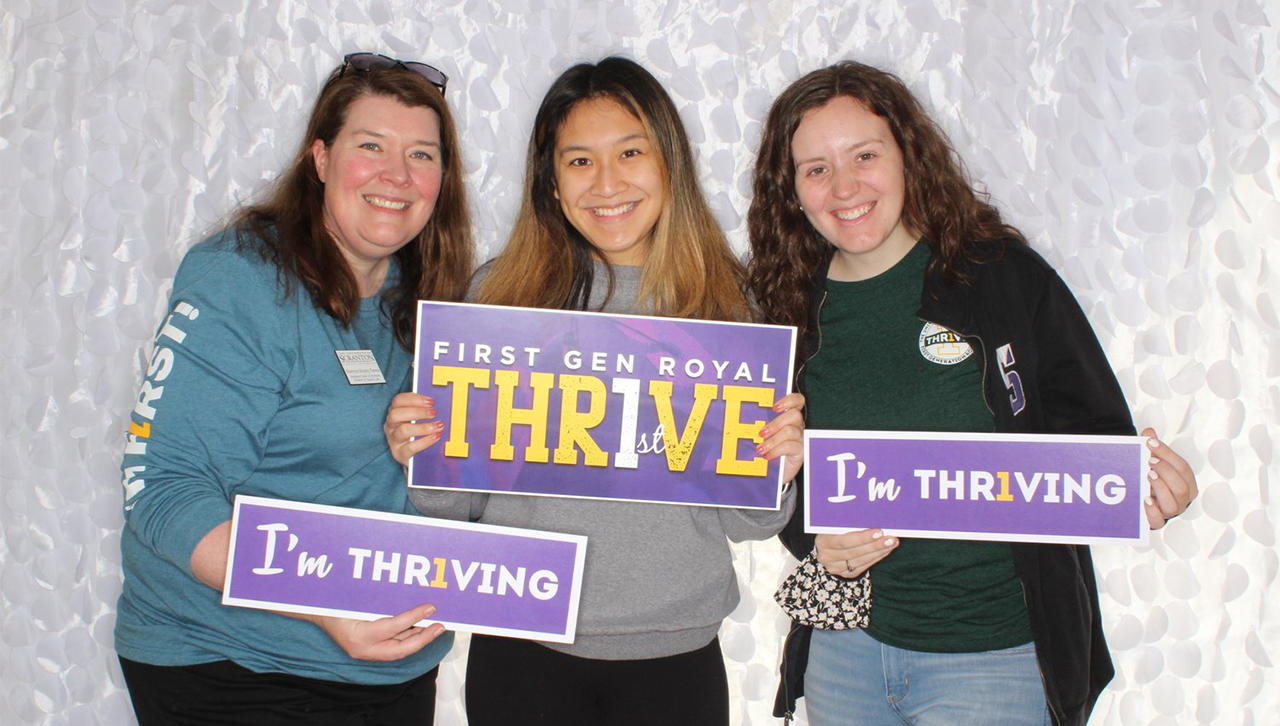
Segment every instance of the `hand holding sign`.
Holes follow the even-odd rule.
[[[445,632],[445,627],[438,622],[421,628],[415,624],[432,616],[437,608],[427,603],[394,616],[368,621],[330,616],[297,614],[292,616],[311,621],[323,630],[340,647],[355,660],[382,661],[393,661],[412,655]]]
[[[444,427],[443,422],[430,420],[435,418],[437,412],[434,407],[434,400],[427,396],[411,392],[403,392],[393,398],[384,421],[384,432],[390,450],[393,456],[400,464],[407,466],[414,455],[425,450],[440,440]]]
[[[1160,529],[1171,519],[1185,511],[1198,492],[1195,475],[1185,460],[1168,446],[1157,439],[1154,429],[1148,427],[1142,431],[1142,436],[1149,437],[1147,442],[1152,454],[1151,469],[1154,476],[1151,483],[1151,493],[1144,505],[1144,510],[1151,529]]]
[[[885,537],[883,531],[878,529],[854,530],[843,534],[820,534],[816,536],[816,548],[818,561],[832,574],[844,578],[855,578],[860,576],[874,565],[887,556],[897,547],[898,539],[894,537]]]
[[[443,422],[429,420],[437,415],[432,398],[412,392],[405,392],[395,396],[384,420],[384,433],[393,458],[406,467],[414,455],[425,450],[440,440],[444,427]],[[782,482],[790,481],[796,476],[804,461],[803,433],[804,429],[803,409],[806,401],[802,393],[791,393],[778,400],[772,409],[779,413],[759,432],[763,440],[756,448],[757,454],[770,461],[783,456]]]
[[[772,409],[780,413],[761,430],[762,443],[756,447],[756,453],[769,460],[784,456],[782,478],[784,482],[794,479],[804,461],[803,433],[804,429],[804,420],[801,412],[805,403],[804,395],[798,393],[791,393],[777,401]]]
[[[842,535],[851,530],[878,526],[897,535],[972,540],[1090,544],[1127,543],[1146,545],[1147,537],[1150,448],[1137,436],[1074,436],[1058,434],[983,434],[971,433],[806,430],[805,513],[806,532]],[[840,569],[837,558],[824,563],[834,572]]]
[[[287,613],[319,625],[350,657],[365,660],[395,660],[419,649],[448,629],[572,643],[585,553],[585,537],[280,500],[238,495],[235,502],[222,603]],[[440,622],[419,627],[427,616]]]
[[[426,397],[397,396],[383,427],[394,457],[408,466],[410,488],[590,498],[753,509],[779,509],[783,482],[794,477],[802,457],[802,396],[787,397],[796,330],[786,327],[574,311],[534,309],[420,301],[413,391]]]
[[[425,628],[414,625],[435,613],[435,606],[427,604],[418,606],[399,614],[371,621],[365,621],[336,616],[276,610],[277,614],[313,623],[324,631],[343,651],[356,660],[389,661],[407,657],[419,651],[445,631],[444,625],[434,624]],[[192,571],[198,580],[216,590],[223,591],[228,587],[228,571],[233,523],[229,520],[216,527],[204,536],[193,551],[191,562]]]

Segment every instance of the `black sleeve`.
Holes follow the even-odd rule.
[[[1131,435],[1136,433],[1124,395],[1104,352],[1081,307],[1060,277],[1050,272],[1034,314],[1034,333],[1039,354],[1037,377],[1044,410],[1046,430],[1054,433]]]
[[[795,493],[795,508],[790,518],[778,535],[782,543],[796,559],[803,559],[814,549],[815,535],[804,532],[804,484],[804,472],[803,467],[797,474],[794,481]]]

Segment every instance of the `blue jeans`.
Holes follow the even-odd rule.
[[[987,726],[1047,726],[1051,723],[1033,643],[1002,650],[972,653],[933,653],[905,650],[880,643],[861,630],[814,630],[804,681],[805,703],[810,726]]]

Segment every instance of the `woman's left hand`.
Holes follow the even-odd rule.
[[[805,397],[799,393],[791,393],[778,400],[772,408],[779,413],[761,431],[763,442],[756,447],[756,454],[770,460],[783,456],[783,481],[790,481],[795,477],[803,462],[803,442],[804,420],[801,412],[805,403]]]
[[[1145,428],[1141,435],[1147,437],[1152,457],[1151,471],[1150,496],[1143,505],[1151,529],[1160,529],[1171,519],[1184,512],[1198,493],[1195,475],[1185,460],[1168,446],[1160,441],[1152,428]]]
[[[410,609],[400,614],[371,621],[364,621],[331,616],[293,616],[311,620],[354,660],[387,661],[399,660],[417,652],[445,632],[443,624],[434,623],[424,627],[415,624],[435,614],[434,605],[427,604]]]
[[[384,434],[393,458],[402,465],[407,466],[412,457],[440,440],[443,433],[443,422],[429,420],[436,416],[433,399],[417,393],[403,392],[394,396],[384,421]]]

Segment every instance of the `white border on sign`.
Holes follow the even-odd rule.
[[[587,536],[469,522],[431,518],[425,516],[382,512],[352,508],[243,495],[236,495],[233,507],[232,527],[222,601],[224,605],[312,615],[331,616],[370,621],[387,617],[382,614],[263,601],[229,596],[232,577],[241,502],[257,506],[296,511],[307,511],[346,517],[406,523],[421,526],[497,534],[507,536],[571,543],[575,545],[574,566],[564,633],[562,634],[461,623],[443,619],[425,619],[414,624],[421,627],[440,622],[452,631],[504,636],[570,644],[575,640],[587,540]]]
[[[793,326],[773,325],[732,321],[714,321],[628,314],[536,308],[513,306],[500,306],[461,302],[448,302],[419,300],[415,325],[414,358],[411,390],[417,394],[419,358],[422,347],[416,333],[421,330],[423,311],[426,306],[445,308],[454,307],[467,307],[491,310],[512,310],[571,315],[584,315],[618,319],[660,320],[688,324],[718,326],[739,326],[753,328],[780,329],[789,330],[789,352],[786,367],[786,385],[783,391],[792,392],[795,352],[797,341],[797,329]],[[527,496],[544,496],[605,501],[744,509],[767,511],[776,511],[781,509],[784,489],[783,466],[779,463],[775,492],[775,501],[773,507],[691,502],[667,501],[605,497],[564,493],[548,493],[422,485],[413,485],[414,456],[406,469],[406,483],[409,488],[438,491]]]
[[[852,440],[879,439],[957,441],[1119,444],[1138,445],[1140,479],[1137,512],[1139,534],[1136,538],[1116,537],[992,533],[942,529],[924,530],[902,529],[882,529],[888,535],[936,539],[1061,544],[1149,545],[1150,531],[1142,504],[1150,494],[1150,455],[1146,445],[1147,437],[1122,435],[1087,435],[1032,433],[1026,434],[955,432],[916,432],[806,429],[804,433],[804,456],[808,462],[811,439],[835,439]],[[816,534],[845,534],[850,529],[811,525],[810,510],[810,466],[804,469],[805,493],[801,505],[804,509],[804,532]]]

